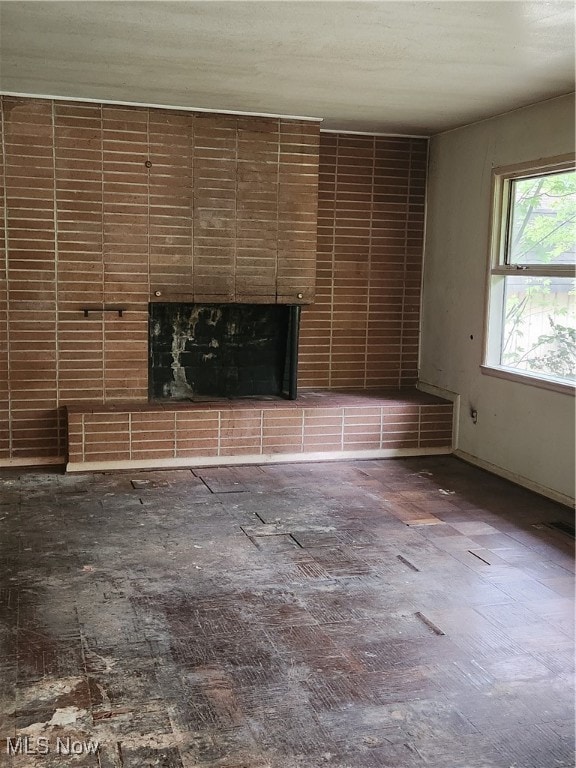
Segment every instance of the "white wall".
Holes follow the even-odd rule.
[[[420,378],[422,382],[455,392],[461,396],[458,449],[469,458],[488,463],[505,475],[509,473],[524,484],[532,484],[553,496],[574,498],[575,398],[570,395],[485,375],[480,372],[491,199],[491,172],[493,167],[514,164],[574,152],[574,98],[571,94],[439,135],[431,138],[427,227],[424,275]],[[469,414],[470,406],[478,410],[478,422],[474,424]]]

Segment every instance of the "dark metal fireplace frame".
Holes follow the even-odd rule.
[[[301,314],[301,305],[289,305],[288,353],[288,358],[289,372],[288,379],[287,398],[291,400],[297,399],[298,356],[299,335]]]
[[[287,312],[284,319],[285,337],[285,353],[283,372],[280,391],[276,391],[276,395],[294,401],[297,397],[298,363],[298,345],[301,315],[301,305],[251,305],[245,306],[255,307],[274,306],[278,307],[282,306]],[[158,319],[163,317],[162,311],[154,313],[154,307],[161,303],[165,307],[173,304],[175,309],[183,304],[179,302],[159,302],[150,304],[149,355],[149,401],[163,401],[189,399],[194,402],[196,397],[161,396],[158,391],[160,384],[158,379],[153,376],[157,370],[154,360],[159,353],[153,327],[154,321],[160,322],[162,328],[166,328],[165,320]],[[209,307],[213,306],[200,303],[183,303],[187,306]],[[198,399],[206,399],[206,395],[200,394]],[[215,394],[215,399],[219,399],[222,395]],[[162,370],[166,370],[166,364],[163,364]],[[258,394],[254,394],[254,399],[258,399]],[[252,396],[237,395],[242,398]],[[230,307],[232,305],[221,305]],[[178,337],[174,336],[173,341]]]

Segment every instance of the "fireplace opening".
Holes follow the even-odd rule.
[[[149,309],[149,396],[151,400],[188,400],[193,401],[226,398],[296,398],[297,355],[300,307],[295,305],[167,303],[151,303]]]

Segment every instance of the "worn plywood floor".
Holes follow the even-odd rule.
[[[569,511],[450,457],[324,464],[229,468],[83,476],[6,471],[0,474],[0,611],[1,615],[0,764],[10,766],[191,767],[204,768],[566,768],[574,766],[573,625],[573,539],[548,523],[572,520]]]

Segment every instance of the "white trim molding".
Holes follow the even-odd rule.
[[[576,396],[576,389],[575,385],[567,383],[561,383],[559,380],[549,379],[543,376],[530,375],[530,373],[514,369],[510,369],[503,367],[498,367],[487,365],[481,365],[480,368],[482,374],[511,381],[517,382],[573,396]]]
[[[454,451],[454,455],[467,463],[471,464],[509,481],[517,485],[521,486],[538,494],[573,509],[575,503],[575,499],[565,494],[556,491],[521,475],[505,469],[464,451],[458,449]]]
[[[360,136],[390,138],[406,138],[421,139],[429,141],[430,137],[429,135],[417,134],[389,133],[385,132],[369,131],[340,130],[335,128],[321,128],[320,133]]]
[[[69,462],[66,467],[66,473],[120,470],[155,469],[172,469],[217,466],[228,466],[256,464],[278,464],[390,458],[403,457],[416,457],[436,455],[448,455],[452,453],[452,446],[443,447],[359,450],[355,451],[321,452],[274,454],[256,454],[233,456],[186,457],[155,459],[141,459],[104,461]]]
[[[52,466],[57,465],[64,466],[66,463],[66,456],[57,456],[55,457],[41,457],[7,458],[0,458],[0,468],[6,468],[23,467],[21,468],[40,466]]]
[[[313,122],[322,122],[323,118],[318,117],[286,115],[235,110],[170,105],[140,102],[82,97],[24,93],[4,91],[0,91],[0,96],[15,98],[40,99],[45,100],[109,105],[160,109],[173,111],[196,112],[248,117],[256,117],[293,120]]]

